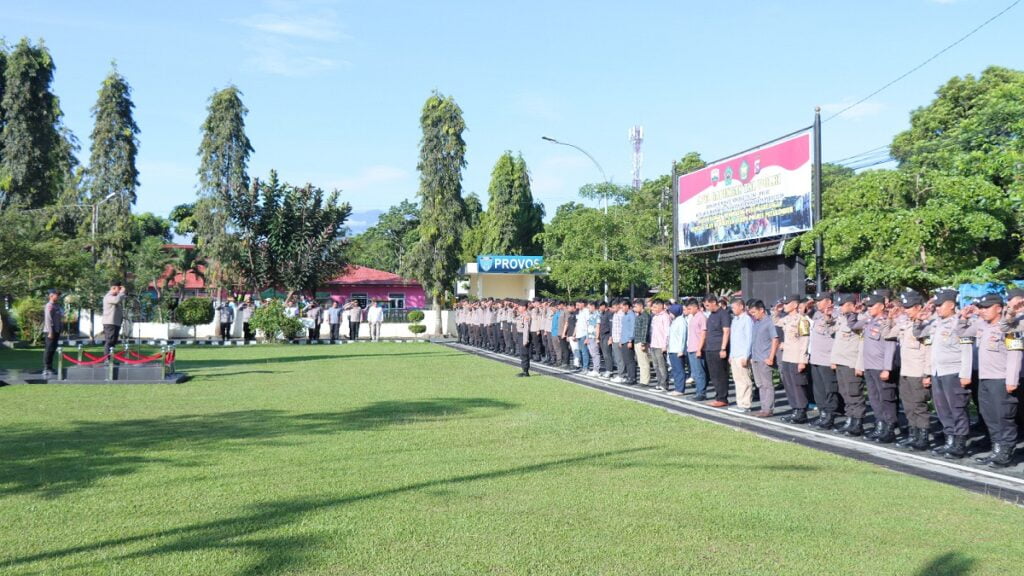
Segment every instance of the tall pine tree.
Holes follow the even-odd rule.
[[[24,37],[6,57],[2,98],[0,108],[3,112],[3,127],[0,139],[0,208],[14,202],[33,208],[45,206],[53,203],[61,193],[75,163],[73,138],[65,132],[61,123],[62,114],[58,99],[51,91],[55,68],[51,55],[42,42],[35,47]]]
[[[131,206],[135,204],[138,184],[138,171],[136,165],[139,129],[133,118],[134,105],[131,99],[131,89],[124,77],[118,73],[115,64],[104,80],[92,112],[95,122],[91,137],[92,142],[86,184],[91,203],[100,202],[109,197],[100,207],[97,244],[100,267],[113,280],[124,280],[128,271],[128,254],[131,250],[133,226]]]
[[[195,223],[200,250],[212,266],[211,282],[218,287],[222,287],[226,277],[240,256],[231,223],[244,212],[249,182],[247,167],[250,154],[254,151],[246,134],[244,119],[248,112],[241,99],[241,92],[233,85],[214,93],[210,98],[207,117],[202,126],[202,139],[198,154],[200,158],[199,177],[199,199],[195,207]]]
[[[534,237],[543,231],[544,207],[533,200],[527,166],[521,155],[515,156],[507,150],[498,160],[493,169],[489,189],[489,204],[484,220],[483,252],[489,254],[537,254],[539,249]]]
[[[462,135],[465,129],[461,110],[453,98],[444,96],[435,91],[426,101],[421,114],[422,135],[419,161],[420,185],[418,192],[421,202],[420,240],[413,248],[407,261],[409,275],[419,280],[432,298],[436,321],[436,335],[441,333],[441,301],[453,288],[459,267],[460,236],[464,229],[465,209],[462,197],[462,170],[465,166],[465,142]]]

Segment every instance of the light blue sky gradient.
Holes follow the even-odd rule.
[[[255,149],[250,166],[251,176],[264,177],[274,167],[286,181],[339,189],[357,211],[382,210],[416,194],[420,109],[433,89],[454,97],[464,111],[468,149],[463,191],[486,195],[491,169],[502,151],[521,152],[531,170],[534,194],[551,216],[558,205],[578,198],[578,187],[601,178],[589,160],[577,151],[540,140],[546,134],[590,151],[613,181],[626,184],[631,180],[631,147],[626,134],[635,123],[645,126],[643,178],[668,173],[671,161],[694,149],[710,161],[811,124],[815,104],[832,113],[904,73],[1009,4],[1009,0],[968,0],[651,2],[595,1],[546,2],[285,0],[204,2],[0,0],[0,34],[12,45],[22,37],[45,40],[58,66],[54,86],[69,126],[82,142],[81,160],[87,162],[92,105],[112,59],[133,88],[137,122],[141,129],[139,210],[166,215],[174,205],[194,199],[200,128],[211,92],[232,83],[241,89],[248,109],[247,131]],[[865,104],[825,124],[822,143],[827,162],[890,143],[892,136],[907,127],[910,111],[931,101],[937,88],[954,75],[977,74],[990,64],[1024,69],[1024,6],[1018,6],[940,58]]]

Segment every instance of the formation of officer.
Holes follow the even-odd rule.
[[[492,299],[460,302],[455,313],[459,339],[464,344],[520,358],[524,376],[536,362],[630,386],[646,387],[683,397],[688,384],[696,384],[695,400],[716,408],[728,407],[726,393],[730,384],[735,385],[737,403],[728,409],[765,418],[775,417],[773,373],[777,369],[791,409],[781,420],[841,434],[952,459],[968,457],[971,426],[968,406],[973,400],[993,448],[977,461],[994,468],[1011,465],[1017,440],[1017,402],[1024,344],[1024,290],[1010,290],[1008,301],[992,293],[958,311],[959,294],[953,289],[938,290],[931,298],[912,289],[895,294],[880,289],[858,296],[821,292],[808,299],[793,294],[768,307],[758,300],[728,302],[711,297],[667,303],[656,299],[603,302],[518,301]],[[754,383],[761,410],[752,408]],[[932,433],[933,411],[942,429]],[[714,399],[704,397],[707,388],[714,388]],[[723,378],[722,370],[731,370],[731,379]],[[809,411],[817,408],[817,418],[809,419]]]

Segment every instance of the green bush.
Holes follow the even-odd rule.
[[[179,323],[185,326],[192,326],[194,330],[193,336],[195,337],[195,327],[199,325],[203,325],[211,323],[214,318],[214,312],[212,300],[208,298],[192,298],[182,301],[178,306],[176,312],[176,316]]]
[[[421,334],[425,332],[427,328],[424,324],[411,324],[408,329],[414,334]]]
[[[425,317],[423,310],[412,310],[407,315],[407,320],[411,323],[418,323],[423,321]]]
[[[265,338],[269,340],[279,339],[284,340],[290,340],[296,338],[301,332],[303,327],[299,318],[292,318],[285,315],[285,308],[280,300],[269,300],[254,311],[250,321],[250,327],[263,333]]]
[[[24,297],[15,301],[12,307],[13,315],[18,327],[19,338],[34,345],[39,344],[41,340],[44,315],[44,310],[45,302],[33,297]]]

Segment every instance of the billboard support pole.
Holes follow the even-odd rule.
[[[671,171],[672,189],[672,298],[679,298],[679,281],[678,258],[679,254],[678,219],[679,194],[678,185],[678,178],[676,172],[676,163],[673,161]]]
[[[813,226],[817,227],[822,215],[822,197],[821,182],[822,178],[821,151],[821,124],[820,107],[816,107],[815,111],[813,144],[814,152],[812,187],[814,197]],[[823,240],[819,232],[815,237],[815,258],[816,292],[824,292],[823,277],[823,267],[824,253]]]

